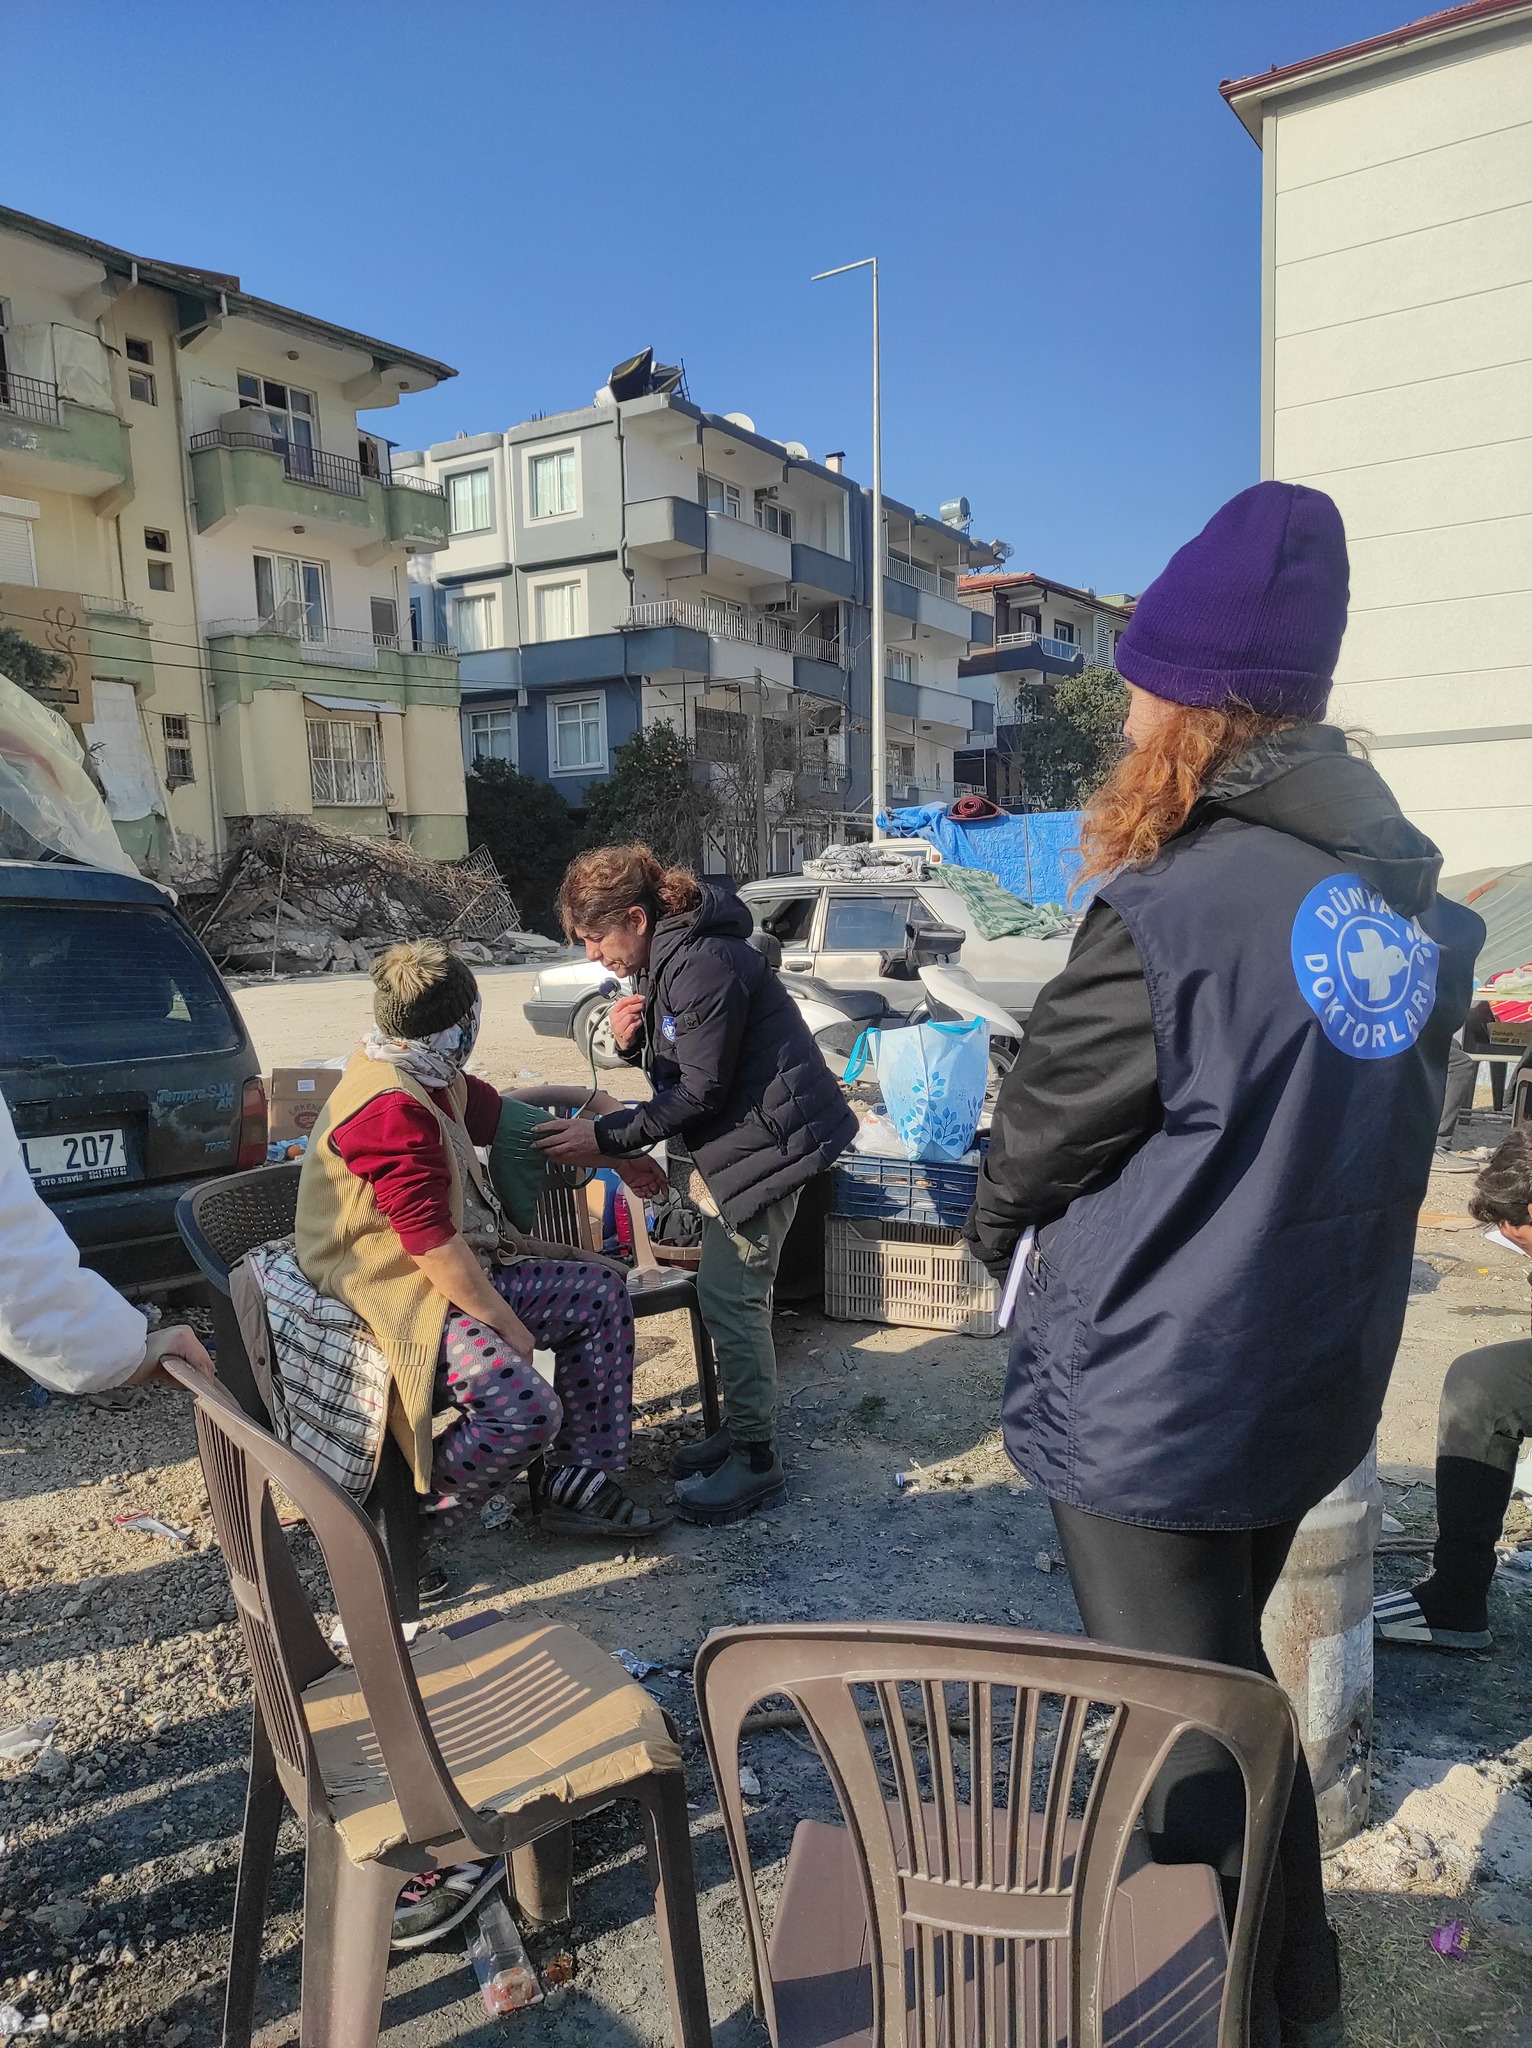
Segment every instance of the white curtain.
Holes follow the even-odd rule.
[[[114,407],[108,352],[98,337],[92,333],[56,324],[53,329],[53,352],[56,382],[61,396],[96,409],[111,411]]]

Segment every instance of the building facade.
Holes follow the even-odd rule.
[[[721,790],[737,795],[745,815],[709,852],[711,865],[734,872],[786,871],[832,838],[869,833],[872,538],[868,496],[833,456],[815,463],[800,444],[771,441],[742,416],[706,414],[675,388],[616,401],[605,390],[591,406],[394,457],[394,465],[444,489],[451,533],[447,550],[415,565],[417,615],[462,650],[464,761],[490,754],[553,784],[574,808],[610,773],[615,750],[641,726],[667,721],[690,739]],[[990,629],[958,596],[959,573],[990,555],[959,530],[888,499],[883,542],[890,800],[921,801],[952,794],[954,752],[992,729],[992,688],[959,689],[958,662]]]
[[[92,749],[123,844],[146,866],[163,873],[217,859],[235,820],[282,812],[362,834],[402,833],[431,856],[467,851],[456,658],[413,631],[408,563],[446,544],[446,498],[422,478],[393,481],[386,440],[358,425],[358,411],[386,408],[454,373],[447,366],[244,293],[237,278],[158,263],[0,208],[0,623],[67,654],[58,707]]]
[[[1222,87],[1225,97],[1263,151],[1262,474],[1316,486],[1333,495],[1345,519],[1351,560],[1351,611],[1330,715],[1369,734],[1373,758],[1408,814],[1442,846],[1448,875],[1526,860],[1532,844],[1532,257],[1532,8],[1524,0],[1476,0],[1358,45]]]
[[[995,731],[992,747],[958,755],[957,771],[962,778],[981,784],[992,798],[1010,808],[1028,808],[1028,795],[1015,744],[1021,726],[1036,715],[1046,692],[1090,666],[1112,668],[1118,639],[1131,617],[1132,599],[1124,595],[1105,597],[1023,572],[967,576],[959,587],[964,602],[984,612],[994,623],[993,645],[968,657],[959,666],[964,688],[988,678],[995,692]]]

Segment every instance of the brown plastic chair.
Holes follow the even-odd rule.
[[[1247,2042],[1251,1961],[1297,1755],[1297,1730],[1286,1696],[1269,1679],[1211,1664],[1120,1650],[1084,1639],[962,1625],[829,1623],[720,1630],[705,1641],[695,1663],[697,1702],[746,1918],[757,2007],[777,2048],[1240,2048]],[[804,1821],[796,1831],[769,1945],[751,1870],[739,1780],[740,1723],[759,1699],[784,1694],[801,1716],[829,1775],[846,1826]],[[1226,1939],[1218,1880],[1208,1866],[1153,1864],[1135,1822],[1154,1777],[1180,1734],[1209,1732],[1237,1759],[1248,1793],[1244,1861],[1234,1929]]]
[[[617,1797],[639,1801],[647,1819],[651,1874],[673,2032],[679,2048],[707,2048],[711,2042],[679,1737],[661,1708],[607,1655],[570,1627],[512,1621],[490,1611],[404,1644],[380,1546],[371,1525],[339,1487],[244,1416],[224,1389],[171,1359],[167,1368],[194,1397],[199,1448],[211,1509],[252,1666],[255,1700],[251,1769],[233,1922],[223,2048],[249,2048],[267,1895],[284,1795],[306,1826],[306,1848],[300,2048],[371,2048],[378,2038],[394,1905],[410,1873],[506,1854],[519,1895],[537,1918],[569,1917],[569,1824]],[[300,1508],[323,1553],[354,1667],[342,1666],[317,1626],[281,1531],[270,1491],[273,1483]]]
[[[180,1236],[209,1286],[219,1381],[231,1391],[243,1412],[264,1427],[271,1423],[231,1301],[230,1276],[233,1267],[253,1248],[292,1235],[295,1225],[300,1164],[282,1162],[207,1181],[179,1199],[174,1213]],[[395,1595],[403,1619],[418,1620],[421,1551],[418,1496],[408,1462],[391,1433],[386,1434],[376,1475],[363,1508],[378,1530],[390,1567]]]
[[[660,1262],[650,1246],[640,1203],[629,1196],[629,1215],[635,1217],[634,1242],[647,1254],[627,1276],[634,1318],[684,1311],[688,1316],[705,1433],[716,1434],[722,1423],[716,1356],[702,1316],[694,1270]],[[594,1185],[588,1171],[549,1165],[547,1181],[538,1199],[532,1235],[591,1254],[600,1254],[599,1213],[593,1218],[590,1191]],[[514,1091],[518,1100],[536,1101],[538,1090],[529,1088]],[[562,1113],[550,1107],[550,1115]]]

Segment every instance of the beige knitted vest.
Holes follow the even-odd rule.
[[[331,1142],[331,1132],[377,1096],[397,1089],[425,1106],[440,1124],[450,1175],[450,1199],[453,1227],[461,1233],[464,1222],[464,1162],[469,1166],[477,1192],[492,1210],[498,1206],[476,1155],[422,1087],[400,1069],[359,1052],[353,1056],[312,1131],[300,1174],[295,1230],[296,1259],[312,1287],[346,1304],[369,1326],[390,1370],[389,1426],[410,1462],[418,1491],[428,1491],[432,1459],[432,1393],[449,1305],[419,1270],[375,1200],[370,1183],[352,1172]],[[460,1075],[447,1091],[459,1120],[464,1115],[467,1085]]]

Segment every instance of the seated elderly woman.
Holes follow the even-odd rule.
[[[253,1256],[275,1349],[273,1419],[280,1434],[359,1496],[370,1486],[388,1429],[401,1444],[427,1515],[444,1516],[486,1496],[546,1452],[551,1466],[541,1524],[565,1534],[649,1536],[671,1518],[631,1502],[611,1475],[628,1465],[635,1328],[625,1278],[617,1267],[522,1238],[511,1228],[479,1151],[494,1144],[514,1111],[488,1083],[463,1071],[477,1034],[482,1004],[473,974],[441,941],[398,944],[373,963],[376,1027],[353,1055],[312,1133],[300,1176],[294,1241]],[[646,1158],[624,1177],[642,1193],[663,1190],[661,1170]],[[533,1362],[534,1350],[553,1354],[551,1385]],[[529,1129],[543,1112],[521,1112]]]

